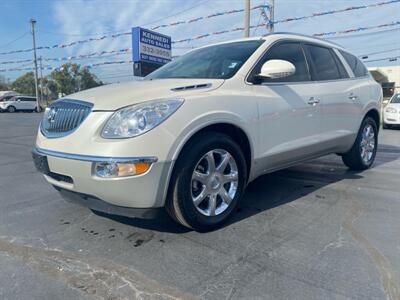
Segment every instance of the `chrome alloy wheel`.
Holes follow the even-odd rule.
[[[202,214],[206,216],[215,216],[224,212],[229,206],[236,195],[238,187],[238,170],[236,162],[233,156],[228,151],[220,149],[215,149],[205,154],[198,162],[192,174],[191,189],[192,200],[197,210]]]
[[[375,149],[375,133],[373,128],[369,123],[363,130],[361,138],[360,147],[361,152],[360,154],[362,159],[365,164],[369,164],[371,160],[373,157]]]

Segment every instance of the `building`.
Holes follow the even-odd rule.
[[[394,86],[396,87],[399,92],[400,88],[400,66],[388,66],[384,67],[372,67],[368,68],[368,69],[377,82],[381,83],[394,82]]]

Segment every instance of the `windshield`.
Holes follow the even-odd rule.
[[[400,103],[400,93],[396,94],[392,97],[392,98],[390,102],[391,103],[398,103],[396,104]]]
[[[145,79],[151,80],[154,79],[173,78],[198,78],[221,79],[228,79],[235,75],[236,73],[245,62],[264,41],[262,40],[251,40],[249,41],[235,42],[211,46],[192,51],[172,61],[150,74]]]

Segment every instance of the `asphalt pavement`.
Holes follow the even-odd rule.
[[[241,206],[227,225],[215,232],[201,233],[189,231],[163,216],[156,220],[139,220],[95,214],[87,209],[64,201],[34,168],[30,153],[41,115],[33,113],[0,113],[0,299],[253,299],[400,299],[400,130],[382,130],[376,162],[372,169],[359,173],[349,171],[335,154],[261,177],[248,187]]]

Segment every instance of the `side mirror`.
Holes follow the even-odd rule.
[[[295,74],[296,69],[294,65],[291,63],[287,61],[283,60],[274,59],[268,61],[263,64],[261,70],[260,74],[258,74],[258,76],[266,78],[275,79],[287,77],[292,75]]]

